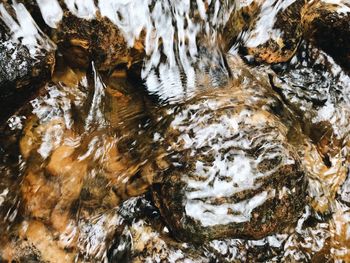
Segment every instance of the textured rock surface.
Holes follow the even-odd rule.
[[[302,37],[301,14],[301,10],[305,3],[305,0],[283,1],[252,1],[251,2],[239,1],[237,10],[233,11],[224,31],[226,45],[226,49],[231,48],[233,40],[238,40],[242,54],[252,56],[256,62],[273,63],[285,62],[291,59],[295,52]]]
[[[201,243],[207,240],[229,237],[244,237],[258,239],[281,230],[296,221],[304,207],[306,191],[305,171],[293,144],[301,138],[287,109],[283,108],[281,101],[264,82],[254,78],[241,86],[234,85],[221,90],[204,94],[170,112],[171,122],[161,140],[166,153],[164,158],[170,165],[160,176],[160,183],[154,187],[156,203],[174,236],[181,240]]]
[[[52,29],[52,37],[64,55],[67,61],[74,65],[87,68],[92,60],[96,63],[96,67],[100,70],[108,70],[119,64],[127,64],[136,61],[142,52],[142,45],[139,46],[140,50],[128,47],[124,38],[115,25],[106,18],[97,17],[96,19],[90,20],[79,18],[68,11],[65,11],[62,21],[58,25],[57,29]]]
[[[319,34],[330,34],[332,30],[318,30],[318,23],[330,26],[331,17],[321,10],[333,8],[314,1],[315,17],[304,9],[304,33],[312,45],[302,42],[294,57],[294,51],[300,40],[300,1],[241,1],[232,27],[224,29],[229,41],[243,30],[245,34],[238,38],[244,48],[240,50],[248,62],[266,62],[274,65],[248,66],[227,54],[217,57],[210,47],[218,41],[216,33],[222,22],[221,11],[229,1],[156,1],[154,6],[147,1],[57,1],[33,0],[25,3],[37,22],[60,46],[58,64],[52,80],[32,102],[29,111],[19,112],[9,120],[5,135],[1,131],[0,152],[0,229],[6,229],[0,239],[0,260],[38,262],[100,262],[107,259],[111,262],[301,262],[323,262],[343,258],[347,263],[349,207],[347,171],[349,122],[349,77],[344,73],[344,61],[324,44]],[[146,23],[155,45],[149,45],[149,70],[155,70],[151,84],[156,99],[151,101],[140,89],[140,83],[119,80],[128,76],[127,67],[117,67],[121,63],[125,65],[137,58],[126,45],[145,34],[128,29],[143,28],[143,14],[132,12],[135,4],[148,14]],[[43,47],[42,32],[29,39],[22,35],[21,20],[15,21],[19,28],[13,50],[2,43],[7,61],[16,54],[30,58]],[[179,71],[196,75],[191,89],[184,88],[184,101],[159,101],[159,94],[176,95],[176,88],[183,88],[189,79]],[[4,26],[4,39],[13,41],[13,32],[7,29],[9,21],[4,9],[0,9],[1,22]],[[6,6],[7,13],[14,18],[19,11],[26,18],[24,10]],[[14,62],[16,70],[6,69],[17,79],[23,77]],[[192,63],[198,63],[199,72],[191,72]],[[101,6],[102,2],[111,4],[109,13]],[[134,46],[137,55],[141,54],[144,46]],[[124,24],[126,16],[137,25]],[[348,20],[334,23],[339,29]],[[228,71],[219,75],[222,63]],[[342,39],[337,47],[347,49]],[[6,136],[15,132],[21,139]],[[163,70],[172,63],[176,67]],[[343,19],[335,13],[334,19]],[[155,26],[159,18],[165,19]]]
[[[303,23],[305,37],[310,40],[313,44],[332,56],[334,60],[348,71],[350,70],[350,4],[346,1],[339,1],[337,4],[330,1],[316,1],[305,6],[302,23]]]
[[[12,112],[28,98],[29,94],[38,88],[42,82],[50,77],[55,61],[54,55],[55,47],[48,37],[41,32],[26,9],[22,4],[15,4],[11,6],[5,3],[1,3],[0,8],[0,102],[4,104],[5,111],[2,111],[0,118],[8,117],[8,114]]]

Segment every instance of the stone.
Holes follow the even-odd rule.
[[[304,9],[302,22],[305,38],[309,40],[313,44],[327,53],[339,64],[346,70],[350,71],[350,6],[348,2],[344,1],[340,1],[336,3],[329,1],[317,1],[306,5]]]
[[[289,111],[285,108],[277,96],[257,76],[255,80],[243,82],[239,85],[233,84],[223,89],[202,94],[178,107],[173,112],[169,112],[169,121],[166,130],[162,135],[162,142],[161,150],[164,154],[164,158],[170,166],[157,174],[153,188],[154,198],[162,216],[174,237],[183,241],[202,243],[213,239],[241,237],[251,239],[259,239],[280,231],[296,222],[305,205],[307,191],[306,172],[296,149],[297,142],[302,136],[296,128]]]
[[[42,32],[34,21],[29,13],[21,3],[15,3],[10,5],[5,2],[0,4],[0,98],[0,102],[5,110],[0,115],[0,120],[6,118],[27,100],[31,94],[40,88],[43,82],[49,78],[53,69],[55,62],[55,46],[48,37]]]

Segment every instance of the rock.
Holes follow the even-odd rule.
[[[55,46],[43,32],[39,28],[23,5],[15,3],[11,5],[2,2],[0,5],[0,82],[0,102],[6,110],[0,115],[0,119],[6,118],[12,113],[36,90],[40,87],[43,81],[50,77],[55,61],[54,53],[55,51]]]
[[[20,235],[22,240],[28,240],[28,244],[34,246],[37,252],[40,251],[40,256],[43,262],[63,262],[61,261],[68,262],[74,262],[74,253],[68,253],[62,249],[58,246],[58,242],[54,238],[54,237],[48,228],[44,224],[39,221],[32,221],[27,221],[22,224],[21,229]]]
[[[339,199],[343,202],[349,204],[350,202],[350,177],[348,174],[347,178],[339,190],[338,189]]]
[[[202,243],[213,239],[243,237],[253,239],[259,239],[282,230],[296,221],[304,207],[306,199],[306,185],[305,170],[296,149],[297,145],[302,141],[300,132],[293,123],[291,115],[279,99],[262,80],[262,76],[256,75],[255,80],[247,80],[239,85],[233,84],[223,89],[202,94],[180,106],[174,111],[169,111],[168,127],[161,137],[161,150],[169,166],[157,175],[156,183],[153,188],[155,201],[172,234],[178,239],[198,243]]]
[[[0,251],[0,259],[4,262],[53,262],[51,263],[60,262],[76,262],[74,259],[74,253],[65,251],[64,249],[60,248],[57,241],[49,228],[39,221],[32,220],[22,222],[18,227],[19,236],[5,241],[6,245],[3,250]]]
[[[45,177],[42,171],[28,171],[24,178],[23,182],[21,185],[21,191],[26,214],[34,218],[40,219],[47,222],[49,221],[52,211],[56,205],[59,201],[61,194],[59,185],[56,184],[56,182]]]
[[[214,256],[208,253],[205,248],[195,247],[189,243],[178,242],[172,238],[167,227],[164,224],[159,215],[159,213],[149,200],[149,196],[140,196],[128,200],[119,207],[119,213],[124,222],[121,226],[112,245],[108,251],[108,258],[110,262],[131,262],[135,263],[140,262],[174,262],[178,263],[183,262],[214,262]]]
[[[143,46],[140,42],[136,42],[132,47],[128,46],[126,41],[122,33],[115,24],[114,24],[106,17],[102,16],[95,4],[90,1],[81,2],[54,0],[49,3],[41,0],[37,1],[26,1],[20,0],[18,1],[26,7],[42,30],[50,36],[53,42],[57,44],[59,51],[70,65],[75,67],[88,68],[91,62],[94,61],[96,66],[99,70],[109,70],[118,65],[132,63],[139,60],[143,53]]]
[[[57,29],[52,29],[52,37],[68,62],[73,65],[87,68],[92,60],[95,62],[96,66],[99,70],[108,70],[118,65],[131,63],[137,60],[137,56],[143,52],[142,47],[135,44],[135,48],[129,48],[123,36],[116,26],[109,19],[98,16],[94,19],[89,20],[78,17],[65,10],[62,21],[58,25]]]
[[[234,45],[240,36],[241,33],[246,31],[250,28],[261,11],[261,5],[260,1],[252,1],[248,4],[243,1],[237,1],[237,6],[232,11],[228,20],[223,29],[221,33],[223,41],[224,50],[227,51]]]
[[[348,119],[350,109],[348,105],[349,95],[348,89],[350,80],[349,75],[343,70],[341,66],[334,61],[332,57],[312,44],[303,40],[298,51],[292,59],[290,63],[282,63],[273,67],[278,76],[272,79],[272,84],[282,97],[285,103],[293,110],[295,114],[300,120],[304,134],[310,137],[314,144],[318,144],[320,152],[325,155],[325,162],[330,163],[326,159],[333,156],[337,155],[342,147],[342,142],[350,130]]]
[[[331,56],[334,60],[348,71],[350,70],[350,4],[345,1],[340,1],[337,3],[330,1],[315,1],[305,6],[302,19],[304,34],[307,39],[311,41],[312,44],[321,49]]]
[[[240,53],[253,57],[256,62],[261,63],[267,63],[271,64],[289,61],[296,51],[302,37],[301,16],[301,10],[305,3],[305,0],[285,1],[258,1],[244,2],[239,0],[237,9],[232,14],[223,32],[227,51],[236,40],[239,45]]]

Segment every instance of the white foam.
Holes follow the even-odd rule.
[[[346,14],[346,13],[350,13],[350,5],[349,1],[339,0],[322,0],[322,2],[330,4],[333,4],[338,5],[337,9],[335,10],[339,13]]]
[[[92,126],[96,126],[97,123],[99,127],[103,127],[106,123],[103,112],[102,113],[103,107],[103,101],[105,94],[105,85],[96,70],[93,63],[92,67],[94,75],[94,94],[92,100],[90,109],[85,121],[85,129],[88,131]]]
[[[46,24],[52,28],[57,28],[58,23],[62,20],[63,14],[62,8],[60,6],[57,0],[36,0],[37,3],[39,7],[43,18]],[[80,1],[83,2],[85,1]]]
[[[236,2],[238,2],[237,4],[239,9],[240,8],[245,7],[250,5],[255,1],[253,0],[241,0]]]
[[[277,18],[277,14],[285,9],[297,0],[279,0],[276,2],[272,0],[267,0],[262,3],[261,10],[259,17],[253,30],[246,34],[245,34],[244,38],[246,46],[253,48],[265,43],[271,39],[276,41],[282,36],[282,32],[279,29],[275,29],[274,26]]]
[[[192,200],[187,202],[185,208],[187,215],[191,217],[196,220],[200,221],[202,225],[206,227],[208,226],[223,225],[231,223],[239,223],[246,222],[250,220],[252,211],[256,208],[262,205],[267,200],[275,196],[275,190],[270,191],[264,191],[260,193],[249,199],[242,201],[238,203],[228,204],[222,204],[218,205],[212,204],[207,203],[200,200]]]
[[[13,116],[7,121],[8,125],[9,126],[11,130],[17,130],[15,129],[22,130],[23,128],[23,122],[26,118],[25,116],[21,116],[15,115]]]
[[[4,202],[6,197],[9,192],[9,191],[7,188],[3,190],[0,194],[0,208]]]
[[[317,119],[316,117],[315,121],[319,122],[320,121],[328,121],[334,116],[335,110],[334,104],[333,104],[329,101],[327,101],[325,105],[318,111]]]
[[[98,5],[101,15],[106,17],[110,19],[118,28],[122,33],[130,47],[134,45],[135,39],[138,39],[143,28],[149,35],[153,31],[151,17],[149,10],[149,0],[138,0],[140,1],[126,0],[117,1],[111,0],[100,0]]]
[[[42,141],[38,150],[37,151],[41,156],[44,160],[49,157],[51,152],[60,145],[63,135],[64,131],[61,124],[57,124],[56,125],[50,126],[46,129],[44,134],[42,136]]]
[[[41,52],[41,49],[51,50],[55,48],[54,44],[46,37],[36,24],[27,10],[24,5],[20,3],[18,5],[16,2],[11,6],[14,8],[16,16],[18,23],[10,15],[5,8],[3,4],[0,4],[0,17],[11,32],[12,38],[15,43],[19,43],[19,42],[28,48],[30,54],[34,57]]]
[[[246,190],[256,189],[259,185],[254,180],[264,175],[257,173],[255,165],[256,161],[243,155],[236,155],[233,161],[228,161],[227,158],[231,153],[229,153],[223,157],[219,155],[216,157],[211,167],[209,167],[200,162],[196,162],[196,169],[197,175],[202,176],[207,180],[203,181],[193,180],[189,178],[185,178],[189,188],[194,189],[185,195],[189,199],[217,197],[229,197],[236,193]],[[226,179],[221,179],[216,175],[218,174]]]
[[[90,218],[89,222],[80,221],[80,230],[78,242],[78,247],[83,251],[89,256],[95,259],[100,262],[104,262],[108,259],[106,253],[109,243],[108,237],[114,234],[116,228],[121,222],[121,218],[112,210],[109,211],[97,216],[94,218]]]
[[[98,10],[94,3],[94,0],[64,0],[65,4],[66,4],[68,9],[75,15],[80,18],[89,19],[94,19],[96,15],[97,10]],[[42,0],[44,1],[46,0]]]

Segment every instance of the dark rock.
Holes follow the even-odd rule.
[[[136,48],[129,48],[124,38],[118,29],[110,20],[99,16],[95,19],[90,20],[77,17],[66,10],[62,19],[57,28],[52,30],[52,38],[57,44],[59,49],[63,54],[65,58],[70,64],[81,67],[88,67],[91,61],[94,61],[96,66],[100,70],[107,70],[121,64],[127,64],[138,60],[143,51],[142,45],[139,50]]]
[[[339,190],[339,196],[340,200],[344,202],[345,203],[350,204],[350,177],[348,174],[347,178],[340,189]]]
[[[335,61],[347,70],[350,71],[350,4],[345,1],[341,1],[337,4],[320,1],[316,1],[306,6],[303,16],[303,25],[305,37],[310,40],[313,44],[332,56]]]
[[[22,4],[17,4],[11,5],[1,4],[0,21],[0,102],[5,110],[1,112],[0,120],[7,117],[30,96],[31,93],[40,87],[41,83],[49,77],[55,62],[54,53],[55,46],[40,30],[32,19],[28,12]]]

